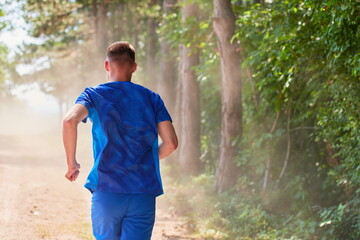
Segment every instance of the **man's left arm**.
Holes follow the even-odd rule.
[[[62,132],[64,148],[65,148],[68,170],[65,176],[69,181],[75,181],[79,174],[80,164],[77,162],[76,157],[77,133],[77,127],[80,122],[88,116],[88,110],[84,105],[80,104],[75,104],[69,111],[65,116],[62,123]]]

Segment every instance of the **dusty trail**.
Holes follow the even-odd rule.
[[[66,166],[59,132],[54,134],[47,133],[39,134],[25,134],[18,136],[2,134],[3,130],[0,134],[0,233],[0,239],[9,240],[38,240],[42,239],[61,240],[92,240],[90,218],[90,192],[84,188],[83,184],[91,166],[91,143],[88,139],[78,145],[81,167],[81,173],[77,181],[72,183],[64,178]],[[158,199],[158,211],[152,240],[171,239],[191,239],[186,237],[184,225],[170,210],[166,203],[166,194]]]

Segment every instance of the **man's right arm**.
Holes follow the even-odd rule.
[[[178,145],[178,141],[177,136],[175,130],[171,121],[162,121],[157,124],[158,132],[162,142],[159,147],[159,159],[162,159],[166,157],[176,149]]]
[[[88,114],[88,110],[84,105],[80,104],[75,104],[69,111],[66,115],[63,120],[63,129],[62,127],[63,143],[65,148],[68,170],[65,176],[69,181],[75,181],[79,173],[80,164],[76,160],[76,155],[77,133],[77,129],[78,125]]]

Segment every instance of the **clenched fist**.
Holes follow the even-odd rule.
[[[69,166],[68,169],[67,174],[66,172],[65,176],[70,182],[71,180],[71,182],[76,180],[80,172],[79,170],[80,168],[80,164],[76,162],[75,162],[73,166]]]

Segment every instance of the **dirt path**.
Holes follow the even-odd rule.
[[[72,183],[67,181],[64,177],[66,167],[59,133],[53,134],[24,135],[17,137],[10,135],[4,135],[0,135],[0,235],[0,239],[9,240],[39,240],[43,239],[60,240],[92,240],[90,218],[90,193],[84,188],[83,184],[91,166],[91,143],[87,140],[77,148],[82,158],[81,163],[81,173],[77,181]],[[166,194],[158,199],[158,208],[155,228],[153,234],[152,240],[171,239],[187,239],[183,224],[180,219],[173,214],[166,203]]]

